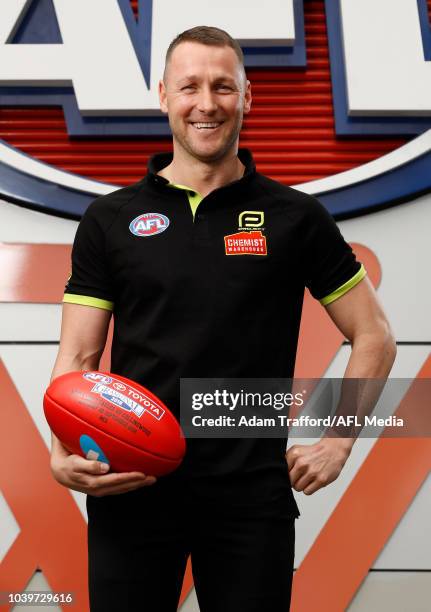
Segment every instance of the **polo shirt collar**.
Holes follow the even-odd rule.
[[[162,186],[166,186],[170,183],[168,180],[157,173],[163,168],[172,162],[173,156],[172,152],[154,154],[149,160],[148,165],[147,177],[150,182]],[[232,184],[242,184],[248,182],[256,173],[256,169],[253,157],[251,151],[245,148],[239,148],[238,153],[238,157],[245,167],[244,175],[239,179],[233,182]]]

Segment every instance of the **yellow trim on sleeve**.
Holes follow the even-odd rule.
[[[89,296],[77,295],[73,294],[65,293],[63,297],[63,302],[83,305],[95,307],[111,311],[113,310],[114,304],[113,302]]]
[[[337,289],[327,296],[319,300],[322,305],[325,306],[331,303],[346,293],[355,286],[365,277],[367,273],[363,265],[361,263],[361,267],[355,275],[349,280],[342,285]]]
[[[169,183],[168,186],[174,188],[181,189],[187,191],[188,200],[192,211],[193,217],[194,217],[197,209],[200,203],[203,198],[203,196],[194,190],[189,187],[179,184]]]

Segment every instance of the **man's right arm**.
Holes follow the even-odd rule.
[[[97,370],[106,341],[111,314],[109,310],[78,304],[64,303],[63,308],[60,345],[51,377],[51,383],[56,377],[71,371],[86,370]],[[88,460],[78,455],[72,454],[65,448],[57,437],[52,432],[51,467],[54,478],[61,484],[71,489],[95,496],[100,496],[123,493],[144,486],[152,484],[157,480],[152,476],[147,476],[139,472],[123,473],[107,473],[100,461]]]

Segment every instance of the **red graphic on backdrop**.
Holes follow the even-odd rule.
[[[381,551],[430,471],[430,440],[415,438],[378,440],[298,569],[294,578],[291,610],[298,612],[317,609],[321,612],[346,609],[375,559]],[[88,612],[86,524],[69,492],[54,481],[50,473],[49,453],[4,364],[0,360],[0,382],[7,426],[0,429],[0,443],[4,456],[11,458],[10,462],[0,462],[0,485],[7,504],[20,527],[20,532],[5,554],[1,564],[0,591],[20,591],[24,589],[36,569],[41,569],[53,591],[74,591],[75,597],[74,612]],[[321,378],[343,343],[344,337],[321,306],[307,291],[305,295],[295,374],[295,378]],[[65,278],[69,264],[64,257],[51,258],[54,263],[62,262],[55,274],[48,276],[47,296],[40,297],[40,280],[44,274],[46,257],[57,248],[57,255],[63,255],[66,249],[70,252],[70,245],[38,245],[29,245],[27,263],[36,273],[28,276],[29,284],[23,293],[23,278],[27,278],[27,266],[19,267],[20,272],[11,276],[6,284],[0,284],[0,301],[42,303],[61,301],[61,284],[58,279]],[[381,278],[380,266],[374,254],[363,245],[354,244],[354,251],[358,259],[363,262],[374,286],[378,286]],[[189,558],[179,604],[184,602],[193,585],[192,567]],[[414,410],[414,384],[397,409],[398,416]],[[108,372],[112,335],[112,320],[100,368]],[[2,245],[1,254],[22,252],[23,245]],[[417,378],[431,377],[431,360],[429,356]],[[355,563],[344,563],[353,549],[355,553]],[[315,351],[316,337],[320,340],[319,350]],[[32,470],[27,469],[30,456]],[[323,565],[321,559],[328,559],[329,563]],[[374,509],[380,508],[377,518]]]

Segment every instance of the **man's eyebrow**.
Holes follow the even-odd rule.
[[[236,82],[234,78],[230,76],[226,75],[220,75],[220,76],[215,78],[214,81],[217,82],[228,82],[233,84]]]
[[[190,81],[194,82],[200,80],[198,76],[193,74],[179,78],[176,82],[177,86],[184,82],[188,82]],[[224,81],[229,82],[234,84],[235,83],[235,79],[230,76],[226,75],[220,75],[214,78],[214,82],[219,82]]]
[[[190,75],[182,77],[176,81],[177,83],[178,84],[179,84],[185,81],[193,81],[198,80],[198,78],[197,76],[192,74],[193,75]]]

